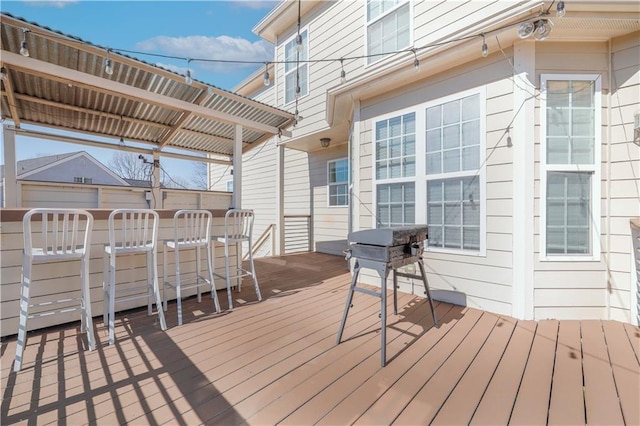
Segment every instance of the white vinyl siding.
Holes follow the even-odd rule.
[[[285,99],[285,104],[291,103],[298,97],[305,96],[308,92],[308,76],[309,64],[305,62],[308,58],[309,45],[308,34],[308,30],[306,29],[300,32],[302,41],[301,48],[298,50],[297,38],[297,34],[288,41],[285,45],[284,85]]]
[[[411,42],[411,3],[409,0],[367,0],[367,47],[368,63],[372,63],[382,59],[385,53],[391,53],[405,48],[409,46]]]
[[[375,119],[373,125],[374,162],[376,227],[396,226],[417,223],[427,223],[429,227],[428,249],[455,253],[485,254],[485,182],[484,161],[479,157],[485,146],[485,97],[483,89],[477,89],[427,103],[405,112]]]
[[[598,153],[600,149],[600,79],[596,76],[562,75],[542,75],[541,129],[542,139],[542,203],[541,216],[542,244],[541,251],[543,259],[564,259],[570,258],[591,260],[599,257],[597,224],[599,220],[599,166]]]
[[[342,159],[332,160],[327,163],[328,175],[328,206],[348,206],[348,161],[347,157]]]

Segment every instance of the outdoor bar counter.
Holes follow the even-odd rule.
[[[23,242],[22,220],[28,209],[0,209],[0,239],[1,243],[0,264],[0,333],[2,337],[17,333],[19,317],[19,305]],[[33,263],[33,284],[31,290],[31,304],[39,303],[47,300],[56,300],[78,297],[80,286],[80,262],[76,260],[39,263]],[[103,290],[102,292],[104,246],[108,243],[108,217],[112,209],[89,209],[94,218],[89,262],[92,311],[96,324],[101,327],[101,318],[103,311]],[[146,256],[142,254],[117,256],[116,286],[128,286],[143,286],[146,279]],[[173,218],[176,210],[157,210],[160,218],[158,234],[158,273],[161,292],[163,280],[163,240],[173,238]],[[34,318],[28,321],[28,330],[36,329],[79,320],[80,316],[78,312]],[[194,250],[180,251],[181,275],[183,282],[193,283],[196,264]],[[224,216],[227,209],[208,209],[213,215],[212,235],[224,235]],[[214,267],[217,272],[224,271],[224,251],[222,245],[215,245],[215,258]],[[146,305],[146,297],[116,305],[116,311],[120,311]],[[173,252],[169,250],[168,257],[168,280],[174,283],[175,267],[173,260]],[[205,283],[202,303],[213,303]],[[217,290],[227,289],[224,280],[215,279]],[[226,294],[219,293],[221,307],[226,309]],[[175,291],[167,290],[167,300],[175,300]],[[175,304],[169,304],[169,315],[176,315]],[[195,294],[196,289],[183,291],[183,297]],[[204,250],[201,255],[202,263],[202,272],[206,271]],[[232,265],[235,261],[236,255],[232,254]]]

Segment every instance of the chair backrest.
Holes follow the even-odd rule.
[[[133,249],[139,248],[144,249],[148,248],[155,249],[157,245],[157,238],[159,217],[156,211],[148,209],[116,209],[111,212],[108,219],[109,235],[109,243],[112,248],[119,247]]]
[[[181,241],[187,244],[203,244],[210,242],[211,232],[211,227],[212,215],[210,211],[206,210],[183,209],[177,211],[174,216],[174,234],[176,241]]]
[[[42,250],[42,255],[55,256],[63,256],[77,254],[81,249],[88,255],[89,251],[91,234],[93,226],[93,216],[85,210],[77,209],[59,209],[36,208],[28,211],[23,219],[24,254],[31,255],[34,247]],[[41,216],[41,227],[32,226],[33,218]]]
[[[254,218],[254,214],[253,210],[245,209],[230,209],[225,215],[225,238],[246,239],[251,239]]]

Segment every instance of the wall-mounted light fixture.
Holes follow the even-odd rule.
[[[540,20],[523,22],[519,27],[518,32],[518,36],[523,39],[527,38],[533,34],[536,39],[540,41],[545,40],[549,35],[553,27],[552,21],[545,19],[538,19]]]
[[[321,147],[325,148],[329,147],[331,139],[329,138],[321,138],[320,141]]]

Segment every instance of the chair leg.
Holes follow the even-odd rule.
[[[151,252],[147,252],[146,266],[147,276],[147,294],[148,304],[147,302],[148,315],[151,316],[152,314],[152,306],[153,288],[152,290],[153,277],[157,275],[157,269],[155,272],[150,270],[151,258]]]
[[[95,340],[92,317],[92,309],[90,297],[89,270],[89,259],[84,255],[81,260],[82,304],[82,314],[84,321],[87,337],[89,349],[94,351],[95,347]]]
[[[168,301],[166,288],[167,284],[168,277],[167,272],[167,256],[167,247],[165,243],[163,246],[163,276],[162,282],[163,280],[162,293],[165,313],[168,309]]]
[[[103,255],[103,323],[106,327],[108,325],[109,307],[109,293],[110,293],[108,289],[110,284],[110,279],[108,274],[109,270],[109,266],[108,259],[106,252],[104,252]]]
[[[198,245],[195,249],[196,253],[195,252],[196,262],[196,278],[195,276],[196,281],[197,299],[198,303],[200,303],[202,299],[201,296],[201,290],[200,286],[201,276],[201,258],[200,260],[201,251],[199,246]]]
[[[213,277],[212,255],[210,247],[210,244],[207,244],[205,249],[206,253],[207,261],[207,268],[209,279],[211,286],[211,294],[214,301],[214,305],[216,310],[216,313],[220,313],[221,310],[215,287],[214,276]]]
[[[115,326],[114,322],[115,304],[115,284],[116,262],[116,258],[115,253],[111,253],[109,257],[110,257],[109,271],[109,311],[108,316],[109,338],[109,344],[111,345],[115,343]]]
[[[255,271],[254,260],[253,255],[252,244],[251,240],[249,240],[248,245],[251,274],[252,277],[254,282],[254,285],[258,301],[261,301],[262,299]]]
[[[152,272],[153,280],[153,289],[155,294],[156,302],[158,313],[160,320],[161,328],[163,331],[167,329],[164,313],[162,306],[162,300],[160,295],[158,278],[157,267],[157,260],[156,249],[151,252],[152,260],[153,274]]]
[[[226,280],[228,296],[228,308],[231,309],[233,308],[232,303],[231,284],[229,258],[229,246],[227,242],[225,241],[224,247],[225,255],[225,268]]]
[[[181,284],[181,273],[180,268],[179,251],[177,243],[174,250],[175,268],[175,274],[176,296],[177,307],[178,321],[178,325],[182,325],[182,307]]]
[[[26,332],[28,315],[29,301],[29,293],[31,282],[31,259],[27,256],[23,254],[23,261],[21,285],[20,316],[18,335],[14,365],[14,371],[16,372],[20,371],[23,360],[24,347],[26,342]]]
[[[236,263],[235,268],[237,277],[236,280],[236,284],[237,292],[240,293],[241,291],[241,286],[243,278],[241,276],[243,273],[241,269],[242,268],[241,247],[242,247],[241,243],[235,243]]]

